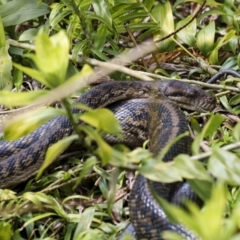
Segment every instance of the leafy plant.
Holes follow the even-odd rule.
[[[235,1],[218,1],[207,0],[204,10],[196,15],[203,1],[162,1],[146,0],[117,1],[74,0],[46,1],[18,0],[7,1],[1,0],[0,5],[0,88],[0,103],[15,111],[14,108],[36,103],[41,105],[61,100],[66,110],[52,108],[38,109],[13,119],[5,128],[4,137],[8,139],[17,139],[29,133],[47,121],[59,115],[67,115],[74,126],[76,134],[62,140],[51,147],[37,179],[32,179],[16,192],[6,189],[0,190],[0,239],[114,239],[127,223],[122,220],[128,218],[129,214],[125,199],[132,182],[132,174],[121,169],[136,170],[150,179],[165,182],[181,181],[185,178],[206,204],[200,209],[192,203],[187,203],[188,212],[159,200],[172,221],[183,223],[198,234],[202,239],[239,239],[239,232],[239,138],[239,97],[238,78],[223,79],[219,84],[205,84],[199,81],[195,82],[202,85],[215,94],[219,102],[231,114],[189,114],[195,140],[192,146],[193,156],[179,155],[171,163],[163,163],[160,158],[153,158],[150,152],[143,148],[131,150],[124,146],[110,146],[101,138],[105,133],[118,134],[120,129],[115,119],[110,112],[105,109],[91,110],[85,106],[75,106],[87,111],[79,117],[88,126],[77,126],[79,116],[72,116],[71,107],[73,93],[80,95],[86,90],[88,77],[95,72],[94,66],[106,67],[104,63],[118,55],[128,51],[136,45],[149,38],[155,40],[158,51],[139,59],[125,67],[108,62],[107,67],[118,71],[109,75],[115,79],[125,79],[130,80],[136,77],[143,80],[174,78],[184,81],[188,78],[204,81],[220,69],[230,68],[239,70],[239,3]],[[76,139],[80,139],[87,151],[69,157],[65,166],[59,166],[49,172],[42,172],[53,161]],[[33,78],[44,85],[44,90],[31,91]],[[174,233],[165,233],[166,238],[179,239]],[[162,42],[161,37],[174,33]],[[113,168],[105,167],[109,163]],[[88,136],[82,137],[83,132]],[[98,144],[94,147],[93,141]],[[202,149],[208,150],[205,154]]]

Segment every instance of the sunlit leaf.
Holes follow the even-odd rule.
[[[65,112],[60,109],[50,108],[40,108],[35,110],[34,110],[27,112],[27,113],[16,116],[5,126],[4,133],[6,139],[11,140],[15,140],[20,138],[30,133],[40,126],[42,125],[51,119]]]
[[[215,22],[213,21],[208,24],[210,25],[208,25],[199,31],[197,35],[197,44],[201,52],[206,56],[212,51],[214,46],[215,30]]]
[[[80,118],[83,121],[99,129],[103,130],[108,133],[115,134],[115,135],[121,132],[121,127],[113,113],[109,110],[104,108],[101,109],[94,109],[87,112],[81,115]]]
[[[39,178],[43,171],[61,154],[68,148],[73,141],[78,139],[78,136],[76,135],[71,135],[71,136],[64,138],[59,141],[48,148],[44,162],[38,172],[37,177],[38,178]]]

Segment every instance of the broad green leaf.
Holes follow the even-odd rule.
[[[0,239],[9,240],[13,239],[12,238],[12,228],[11,224],[7,222],[1,221],[0,224]]]
[[[87,112],[81,115],[80,118],[83,121],[95,127],[100,130],[103,130],[108,133],[112,134],[116,134],[120,133],[121,129],[121,127],[114,115],[110,110],[103,108],[101,109],[94,109]]]
[[[184,154],[181,154],[174,158],[174,164],[181,174],[181,175],[183,178],[192,179],[197,179],[202,180],[211,181],[211,178],[206,170],[203,165],[203,164],[197,161],[192,161],[189,156]]]
[[[40,33],[36,38],[36,55],[28,55],[33,59],[39,70],[44,77],[46,81],[48,87],[53,88],[58,86],[65,81],[68,64],[69,41],[67,37],[63,31],[61,31],[49,38],[45,32]]]
[[[1,17],[0,18],[0,90],[11,90],[13,86],[13,79],[11,74],[12,68],[12,64],[11,57],[8,52],[9,48],[9,44],[8,41],[5,40],[5,34],[3,26]]]
[[[156,33],[154,35],[154,40],[157,40],[170,33],[174,32],[174,22],[172,10],[171,5],[169,1],[165,1],[165,2],[156,6],[152,9],[152,16],[154,17],[155,21],[157,21],[159,26],[159,30],[156,29]],[[157,43],[158,48],[159,48],[163,51],[165,50],[170,51],[175,44],[171,39],[168,39],[161,42]]]
[[[20,138],[30,133],[51,119],[61,114],[64,114],[64,111],[60,109],[50,108],[38,108],[38,109],[31,111],[28,112],[24,114],[19,115],[14,118],[5,126],[4,133],[4,137],[9,140],[15,140]]]
[[[208,25],[199,31],[197,35],[197,45],[201,52],[206,56],[212,51],[214,46],[215,30],[215,23],[216,22],[212,21]]]
[[[2,18],[3,24],[6,28],[6,26],[11,26],[19,24],[29,20],[31,20],[49,13],[50,9],[48,5],[44,3],[38,4],[38,0],[13,0],[3,5],[0,5],[0,15]]]
[[[149,12],[153,6],[155,1],[153,0],[144,0],[143,3],[143,4],[146,8]]]
[[[105,23],[106,21],[108,26],[112,26],[112,17],[109,11],[108,2],[109,1],[103,0],[99,1],[97,0],[93,0],[92,2],[95,13],[103,19],[104,19]]]
[[[49,91],[44,90],[25,92],[10,92],[6,91],[2,90],[4,91],[0,91],[0,104],[12,107],[19,106],[25,106],[32,103],[35,100],[49,92]]]
[[[147,161],[143,161],[142,164],[142,166],[138,168],[138,172],[143,175],[147,178],[154,181],[160,181],[165,183],[169,183],[177,181],[182,181],[183,179],[179,171],[172,163],[173,162],[159,162],[159,160],[157,161],[154,159],[147,159]]]
[[[195,21],[193,21],[185,27],[179,32],[178,31],[177,35],[181,40],[184,43],[191,47],[194,47],[196,41],[195,36],[196,38],[196,34],[197,28],[196,19],[193,20]],[[176,27],[179,28],[188,22],[192,17],[190,14],[189,16],[178,22]]]
[[[101,52],[102,51],[106,40],[107,32],[107,28],[106,26],[102,24],[98,29],[97,33],[96,34],[93,46],[94,48],[95,49]]]
[[[211,174],[215,177],[222,181],[232,185],[239,185],[240,183],[240,170],[239,159],[237,155],[219,148],[213,148],[212,150],[212,154],[208,162],[208,169]]]
[[[194,216],[196,220],[198,217],[199,229],[201,231],[201,235],[202,239],[210,240],[213,239],[220,239],[221,237],[221,232],[224,231],[222,224],[222,216],[224,215],[226,200],[224,188],[224,186],[219,184],[217,184],[212,188],[213,190],[211,196],[211,197],[206,203],[204,209],[199,215],[200,216]],[[205,225],[206,227],[206,221],[208,224],[208,228],[204,227]],[[211,221],[208,220],[211,219]]]
[[[31,42],[35,39],[36,35],[37,37],[38,29],[34,28],[31,28],[27,30],[22,33],[19,38],[19,41],[27,41]]]
[[[44,170],[51,164],[52,164],[54,160],[64,152],[70,145],[73,141],[78,139],[78,135],[71,135],[71,136],[61,139],[61,140],[49,147],[46,153],[45,159],[44,162],[39,170],[37,175],[36,178],[38,179],[41,175]]]
[[[208,181],[201,180],[195,179],[188,179],[187,181],[190,185],[191,187],[194,191],[204,202],[210,198],[212,187],[212,182]],[[213,179],[210,180],[213,181]]]
[[[226,69],[232,69],[237,70],[238,68],[238,60],[236,56],[234,56],[227,58],[226,61],[225,60],[221,67],[221,70]]]

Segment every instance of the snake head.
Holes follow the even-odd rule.
[[[169,81],[159,81],[163,83],[161,87],[163,91],[165,96],[169,98],[173,103],[182,108],[184,108],[190,110],[202,112],[212,111],[216,105],[216,100],[214,96],[209,94],[199,87],[194,85],[190,85],[186,83],[178,81],[179,80],[173,80]]]

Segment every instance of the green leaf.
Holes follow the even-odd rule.
[[[23,227],[25,227],[34,222],[38,220],[52,216],[57,216],[57,214],[49,212],[50,213],[43,213],[36,216],[32,218],[25,222]]]
[[[196,41],[195,38],[197,29],[196,20],[195,18],[194,21],[193,21],[185,27],[179,32],[178,31],[177,35],[181,40],[184,43],[191,47],[194,47]],[[185,18],[177,23],[177,29],[179,28],[188,22],[192,17],[190,14],[189,16]]]
[[[50,9],[48,5],[44,3],[38,4],[38,0],[12,0],[14,1],[9,1],[8,3],[1,5],[0,6],[0,15],[2,18],[3,24],[6,28],[6,26],[11,26],[15,25],[31,20],[49,13]]]
[[[68,39],[66,35],[63,31],[61,31],[49,38],[45,32],[40,33],[36,38],[36,55],[28,55],[33,59],[39,70],[44,77],[46,81],[46,85],[51,88],[57,87],[58,86],[65,81],[66,74],[68,66],[68,61],[69,43]]]
[[[212,150],[212,154],[208,162],[208,169],[211,174],[215,177],[224,182],[233,185],[239,185],[240,183],[240,173],[239,158],[237,155],[219,148],[213,148]]]
[[[226,118],[219,114],[215,114],[217,115],[212,115],[205,126],[204,127],[200,134],[196,137],[192,145],[192,150],[193,154],[198,154],[200,150],[200,144],[201,142],[204,138],[205,137],[211,136],[221,124],[225,119]]]
[[[232,135],[234,139],[234,140],[239,141],[240,141],[240,123],[238,122],[235,126],[232,131]]]
[[[13,76],[14,84],[17,90],[18,91],[19,91],[22,85],[23,79],[23,75],[22,71],[19,70],[15,68],[13,70]]]
[[[40,126],[42,125],[51,119],[59,115],[64,113],[64,111],[60,109],[50,108],[38,108],[38,109],[31,111],[28,112],[24,114],[19,115],[14,118],[5,126],[4,133],[4,137],[9,140],[15,140],[20,138],[30,133]],[[18,129],[18,131],[15,130]]]
[[[233,113],[233,111],[228,101],[228,98],[224,95],[225,96],[221,96],[220,99],[219,97],[220,101],[226,110],[227,110],[232,113]]]
[[[94,50],[95,49],[101,52],[102,51],[106,40],[107,32],[108,32],[107,29],[106,25],[100,25],[100,27],[99,27],[95,37],[93,48],[94,46]]]
[[[35,39],[36,35],[37,37],[38,29],[34,28],[31,28],[27,30],[22,33],[19,38],[19,41],[27,41],[31,42]]]
[[[24,106],[32,103],[32,102],[40,97],[44,96],[45,94],[49,92],[49,91],[44,90],[25,92],[10,92],[6,91],[2,90],[4,91],[0,91],[0,104],[8,106],[16,107],[17,106]]]
[[[202,163],[197,161],[192,161],[189,156],[184,154],[181,154],[174,158],[174,164],[181,174],[182,177],[189,179],[196,179],[210,181],[212,180]]]
[[[2,19],[0,15],[0,48],[4,47],[4,46],[6,43],[5,33],[4,28],[2,23]]]
[[[99,1],[97,0],[93,0],[92,2],[95,13],[103,19],[104,19],[104,23],[105,21],[107,26],[112,26],[112,17],[110,13],[108,5],[108,1],[104,0]]]
[[[7,222],[1,221],[0,224],[0,239],[9,240],[13,239],[12,238],[12,235],[11,224],[10,224]]]
[[[13,79],[11,74],[12,68],[12,64],[11,57],[8,52],[9,48],[9,44],[5,39],[5,34],[3,26],[1,16],[0,18],[0,90],[11,90],[13,86]]]
[[[224,45],[230,41],[232,37],[236,35],[236,31],[235,30],[231,30],[221,38],[217,43],[215,47],[212,51],[209,57],[209,60],[210,64],[218,64],[218,50]]]
[[[98,147],[97,151],[102,160],[103,164],[108,164],[111,159],[112,159],[113,155],[113,150],[101,137],[98,133],[89,126],[85,126],[80,128],[93,140],[98,144]]]
[[[212,182],[196,179],[188,179],[187,181],[190,185],[191,187],[194,191],[204,202],[210,199],[212,187]],[[211,181],[213,181],[212,178]],[[209,177],[210,179],[210,176]]]
[[[119,134],[121,131],[121,127],[113,113],[109,110],[104,108],[100,109],[94,109],[87,112],[81,115],[80,118],[83,121],[95,127],[100,130],[103,130],[108,133],[113,134]]]
[[[201,231],[201,235],[202,239],[221,239],[221,232],[225,230],[224,229],[222,223],[222,217],[224,214],[226,201],[225,192],[224,186],[220,184],[216,184],[213,188],[213,189],[210,200],[209,199],[205,205],[204,209],[199,216],[194,216],[196,220],[198,217],[199,229]],[[204,227],[205,225],[206,227],[206,221],[208,224],[208,228]],[[211,221],[208,220],[211,219]]]
[[[94,165],[96,165],[98,161],[97,161],[96,157],[91,157],[87,159],[83,165],[81,172],[76,182],[74,187],[78,187],[84,177],[88,175],[92,170]]]
[[[89,230],[90,226],[90,224],[93,220],[93,219],[95,212],[95,207],[88,207],[81,215],[81,220],[80,218],[78,222],[79,222],[74,234],[73,239],[74,240],[78,240],[82,239],[82,236],[80,236],[81,233],[87,230]]]
[[[160,31],[158,29],[154,35],[154,39],[155,41],[170,33],[174,32],[174,22],[172,10],[171,5],[169,1],[166,1],[162,4],[160,4],[156,6],[152,9],[152,15],[157,22],[158,22]],[[173,47],[176,44],[170,39],[168,39],[161,42],[157,43],[158,48],[159,48],[163,51],[165,50],[170,51]]]
[[[201,52],[206,56],[212,51],[214,46],[215,30],[215,23],[216,22],[212,21],[208,25],[199,31],[197,35],[197,45]]]
[[[48,148],[44,162],[39,170],[37,175],[36,178],[38,179],[41,175],[44,170],[61,154],[68,148],[73,141],[78,139],[78,135],[72,135],[70,136],[65,138],[52,145]]]
[[[153,0],[144,0],[143,3],[143,4],[146,8],[149,12],[153,6],[155,1]]]

